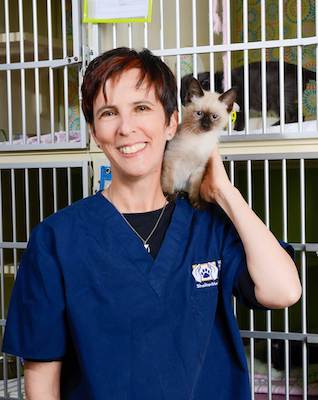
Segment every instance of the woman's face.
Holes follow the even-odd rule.
[[[148,88],[146,82],[136,89],[136,85],[139,79],[139,69],[132,69],[123,73],[117,80],[106,80],[107,104],[105,100],[101,89],[94,103],[94,124],[95,130],[93,134],[95,140],[111,163],[113,178],[117,176],[128,178],[140,178],[151,175],[160,179],[162,160],[166,141],[174,136],[177,126],[177,117],[176,112],[171,118],[170,124],[166,125],[165,115],[163,107],[156,97],[153,87]]]

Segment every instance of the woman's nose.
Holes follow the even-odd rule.
[[[129,135],[133,132],[135,131],[135,126],[134,121],[132,117],[128,115],[122,115],[120,120],[119,133],[124,136],[128,136]]]

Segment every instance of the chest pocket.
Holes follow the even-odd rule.
[[[212,286],[208,287],[194,287],[191,299],[193,315],[195,322],[197,334],[198,342],[199,352],[202,358],[206,350],[213,329],[215,317],[218,301],[218,286]]]
[[[208,287],[201,286],[203,287],[197,287],[193,288],[193,293],[192,291],[191,300],[194,313],[204,319],[210,319],[215,313],[218,301],[218,285],[214,286]]]

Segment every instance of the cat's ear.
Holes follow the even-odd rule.
[[[204,96],[204,93],[202,88],[199,82],[196,78],[192,77],[192,78],[189,82],[185,95],[184,101],[184,105],[186,105],[191,102],[193,97],[200,97]]]
[[[234,102],[236,98],[237,94],[237,92],[235,88],[231,88],[225,92],[219,97],[219,101],[220,101],[226,104],[227,108],[227,111],[230,113],[232,111]]]

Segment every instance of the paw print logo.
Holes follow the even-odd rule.
[[[212,279],[212,269],[208,267],[203,267],[200,269],[201,281],[208,281]]]
[[[201,283],[206,282],[215,281],[218,279],[218,275],[219,271],[217,266],[215,262],[206,262],[208,263],[200,264],[195,264],[192,266],[193,270],[192,269],[192,274],[196,281],[197,282]]]

